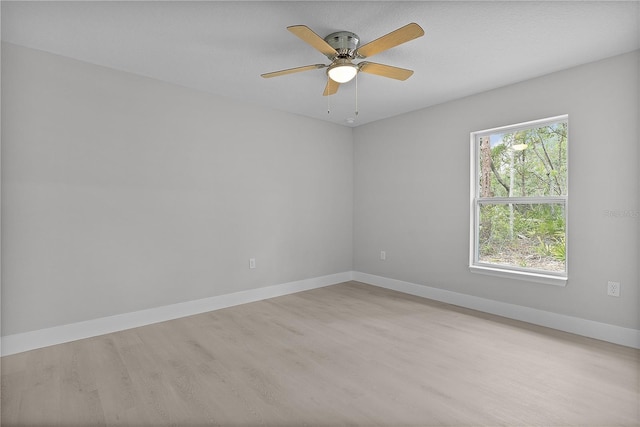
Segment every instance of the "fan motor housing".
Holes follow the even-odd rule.
[[[348,58],[353,59],[355,55],[355,52],[359,45],[360,40],[358,35],[354,33],[346,31],[339,31],[328,35],[323,39],[338,52],[338,58]]]

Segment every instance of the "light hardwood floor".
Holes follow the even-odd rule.
[[[352,425],[374,426],[481,425],[607,426],[640,424],[639,381],[639,351],[353,282],[341,284],[37,350],[2,358],[2,426],[207,426],[211,425],[240,426],[319,426]]]

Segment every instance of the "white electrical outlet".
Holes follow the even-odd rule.
[[[256,267],[256,262],[255,258],[250,258],[249,261],[249,268],[251,269],[255,269]]]
[[[380,254],[380,259],[382,260],[386,260],[386,253],[385,251],[381,251]]]
[[[607,285],[607,295],[617,297],[621,296],[620,295],[620,283],[618,282],[609,281]]]

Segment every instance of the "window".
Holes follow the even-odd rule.
[[[567,170],[568,120],[567,115],[471,133],[471,227],[470,268],[476,272],[519,278],[564,286],[567,278]]]

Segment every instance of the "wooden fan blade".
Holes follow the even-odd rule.
[[[305,25],[296,25],[287,27],[288,30],[313,47],[325,55],[331,58],[338,55],[337,51],[326,42],[323,38],[318,35]]]
[[[267,73],[261,74],[261,77],[266,78],[276,77],[278,76],[295,73],[305,71],[316,69],[324,68],[327,66],[323,64],[313,64],[315,65],[310,65],[283,70]]]
[[[327,80],[327,84],[323,93],[323,96],[328,96],[337,93],[340,83],[338,83],[329,78]]]
[[[411,70],[401,68],[377,63],[367,62],[362,62],[358,65],[360,71],[367,73],[395,79],[404,81],[410,77],[414,72]]]
[[[411,23],[368,43],[357,49],[357,56],[364,58],[369,57],[424,35],[424,31],[417,23]]]

